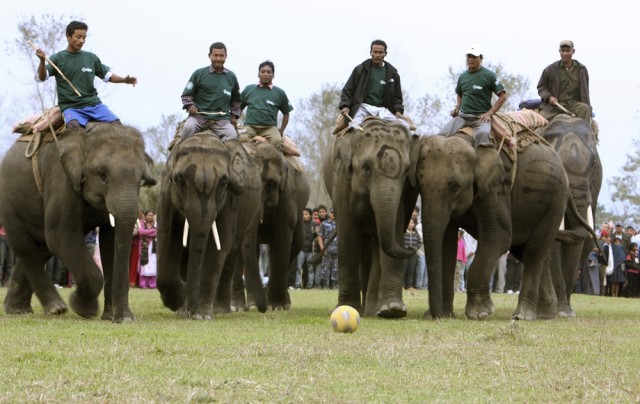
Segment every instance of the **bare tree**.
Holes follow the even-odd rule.
[[[301,151],[302,159],[305,164],[305,169],[311,185],[311,194],[309,199],[308,206],[314,207],[320,204],[330,205],[330,199],[325,187],[322,172],[323,160],[328,152],[333,130],[336,120],[339,115],[338,107],[341,91],[341,86],[324,84],[319,93],[315,93],[306,99],[302,100],[296,108],[296,119],[291,137],[296,143]]]
[[[34,51],[26,41],[29,41],[43,49],[48,56],[66,47],[66,25],[76,17],[60,15],[43,14],[45,15],[25,17],[19,21],[17,26],[18,34],[12,44],[6,43],[8,55],[16,55],[25,61],[30,67],[31,74],[27,77],[23,76],[16,78],[16,82],[22,82],[26,84],[34,83],[33,78],[37,71],[39,60],[35,55]],[[57,103],[57,97],[55,83],[53,80],[40,85],[30,85],[31,91],[27,93],[28,104],[36,111],[41,111]]]

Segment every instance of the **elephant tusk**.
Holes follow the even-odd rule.
[[[217,228],[216,221],[214,220],[212,225],[212,229],[215,242],[218,252],[221,248],[218,230]]]
[[[109,220],[111,227],[115,227],[115,216],[114,218],[113,214],[109,213]]]
[[[188,220],[185,219],[183,234],[183,238],[182,243],[184,248],[185,247],[187,246],[187,242],[189,230],[189,227]]]
[[[559,227],[559,230],[565,230],[565,226],[564,217],[563,217]]]
[[[587,220],[589,224],[592,229],[594,228],[594,224],[592,206],[590,205],[588,206],[587,215]]]

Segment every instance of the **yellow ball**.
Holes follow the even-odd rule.
[[[335,332],[346,333],[350,333],[355,331],[358,329],[360,322],[360,316],[357,310],[347,305],[343,305],[336,308],[332,313],[330,319],[331,324]]]

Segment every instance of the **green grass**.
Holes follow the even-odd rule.
[[[422,321],[427,305],[426,291],[404,299],[410,310],[408,318],[397,320],[363,318],[359,330],[352,334],[333,333],[328,316],[337,302],[337,291],[292,291],[292,311],[260,313],[254,311],[217,316],[214,321],[202,322],[181,319],[163,307],[157,291],[135,289],[130,292],[131,307],[138,319],[132,324],[114,324],[97,319],[85,320],[70,312],[60,317],[45,317],[37,300],[32,301],[36,314],[21,316],[0,315],[0,402],[192,402],[229,401],[342,402],[512,402],[628,402],[640,400],[640,360],[638,338],[640,334],[640,300],[576,295],[572,299],[578,318],[530,322],[511,322],[510,316],[516,305],[517,295],[494,295],[496,311],[487,322],[463,320],[465,294],[456,294],[457,320]],[[69,290],[63,289],[62,294],[68,299]],[[2,301],[7,289],[0,289]]]

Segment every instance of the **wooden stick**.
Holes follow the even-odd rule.
[[[363,128],[359,125],[347,114],[344,115],[354,124],[356,129],[362,131],[363,131]]]
[[[576,115],[568,110],[564,107],[558,102],[555,105],[557,106],[564,112],[572,117],[576,117]]]
[[[227,113],[222,111],[218,112],[213,112],[197,111],[198,114],[211,115],[224,115]]]
[[[45,55],[45,59],[62,77],[72,88],[79,97],[83,96],[81,94],[75,87],[71,82],[54,63]],[[40,49],[40,48],[36,46],[32,43],[29,41],[26,42],[36,51]]]

